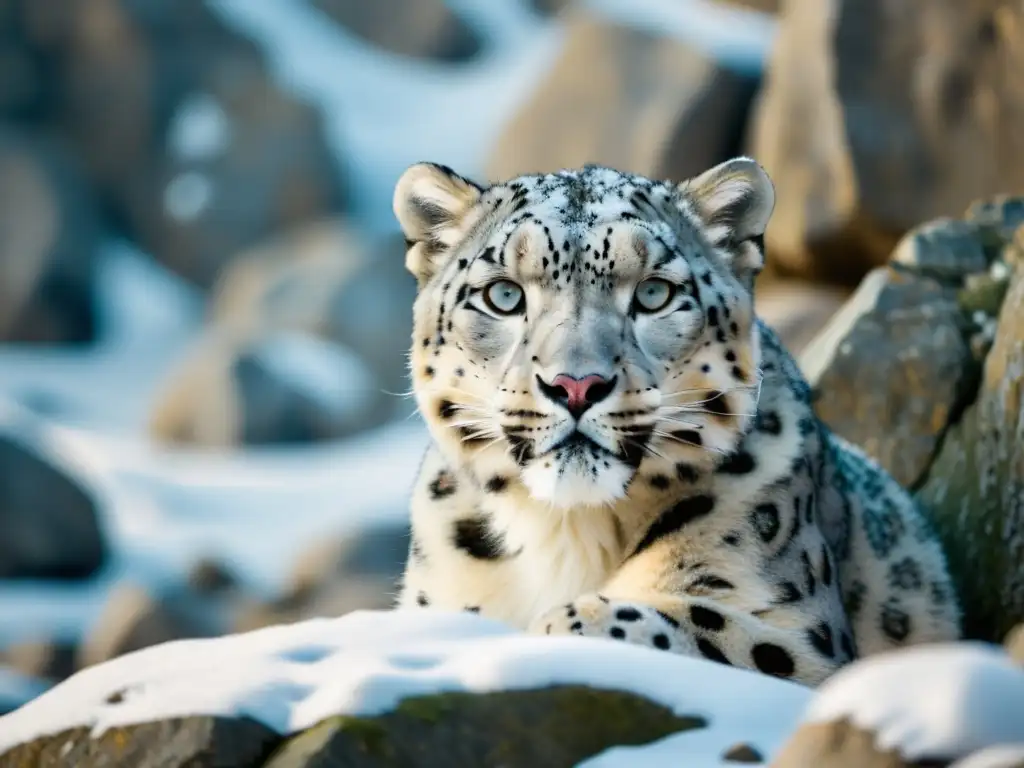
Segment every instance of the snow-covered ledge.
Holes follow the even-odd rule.
[[[605,750],[590,761],[593,766],[677,764],[681,754],[693,768],[722,765],[723,755],[740,743],[764,756],[774,753],[793,729],[812,692],[797,685],[699,659],[691,659],[609,640],[527,636],[476,615],[417,610],[401,612],[355,612],[338,619],[320,619],[212,639],[179,641],[145,649],[84,670],[0,721],[0,756],[20,744],[83,728],[76,737],[99,739],[105,733],[133,725],[202,715],[255,722],[281,737],[304,731],[336,715],[371,716],[392,711],[403,699],[443,692],[483,693],[580,685],[600,690],[633,692],[679,716],[704,723],[648,745]]]
[[[595,768],[718,767],[749,763],[788,768],[847,766],[937,765],[1016,768],[1024,754],[1024,670],[1002,648],[976,643],[928,646],[866,659],[841,670],[815,693],[796,684],[710,662],[603,639],[528,636],[474,614],[413,610],[363,611],[212,639],[171,642],[130,654],[79,673],[0,720],[0,768],[52,765],[230,765],[242,768],[300,768],[307,765],[469,765],[501,763],[508,766],[577,765]]]

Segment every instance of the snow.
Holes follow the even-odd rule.
[[[181,160],[190,161],[211,160],[223,154],[231,142],[231,127],[229,119],[224,109],[217,99],[207,93],[196,93],[187,98],[178,109],[172,119],[168,133],[169,150]]]
[[[86,724],[96,736],[111,727],[192,714],[252,717],[282,735],[303,730],[334,714],[372,715],[390,711],[405,697],[448,691],[484,692],[534,688],[557,684],[585,684],[601,689],[634,691],[683,714],[706,717],[708,728],[677,734],[649,747],[610,750],[583,764],[593,767],[677,765],[681,754],[693,768],[722,765],[721,754],[741,740],[770,755],[775,752],[792,729],[811,692],[795,684],[713,663],[602,639],[531,637],[476,615],[414,610],[387,612],[359,611],[337,619],[319,619],[213,639],[181,641],[145,649],[85,670],[0,721],[0,752],[37,737]],[[120,691],[124,701],[111,705],[105,700]]]
[[[207,175],[197,171],[188,171],[177,175],[169,181],[164,191],[164,206],[170,217],[184,223],[193,222],[209,209],[213,201],[214,193],[214,184]]]
[[[896,749],[909,760],[963,756],[992,745],[1024,743],[1024,669],[1015,664],[1001,648],[971,641],[957,644],[937,644],[869,658],[836,674],[822,685],[807,714],[807,722],[833,721],[847,718],[859,728],[876,733],[877,744],[884,750]]]

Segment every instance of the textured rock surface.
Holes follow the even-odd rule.
[[[480,51],[481,43],[474,31],[442,0],[376,0],[370,4],[362,0],[314,0],[315,5],[352,32],[369,42],[385,50],[405,56],[453,61],[461,61],[472,57]]]
[[[951,415],[973,381],[966,320],[956,301],[956,289],[929,278],[886,266],[866,280],[842,312],[858,314],[823,361],[814,363],[819,375],[810,370],[817,414],[837,433],[860,446],[880,462],[904,485],[913,485],[927,469]]]
[[[93,296],[93,281],[96,269],[99,227],[94,207],[74,160],[55,143],[0,124],[0,298],[0,341],[39,342],[90,342],[95,336],[97,319]]]
[[[97,502],[86,488],[64,470],[56,460],[42,449],[10,434],[4,434],[0,432],[0,572],[0,578],[79,579],[91,577],[104,565],[107,557],[107,546],[101,527]]]
[[[255,721],[247,719],[233,720],[203,716],[192,717],[109,729],[100,738],[92,739],[89,728],[79,728],[39,738],[0,755],[0,768],[47,768],[51,766],[74,766],[78,768],[110,768],[114,766],[130,766],[136,768],[256,768],[263,764],[265,756],[280,742],[280,737]]]
[[[930,512],[946,544],[948,558],[963,591],[966,630],[970,636],[1000,640],[1016,624],[1024,620],[1024,500],[1024,227],[1020,228],[1008,259],[1012,274],[999,316],[993,347],[987,355],[978,394],[957,424],[951,426],[917,496]]]
[[[1024,454],[1020,447],[1024,442],[1024,325],[1024,269],[1020,267],[1024,233],[1024,199],[1003,196],[973,204],[963,219],[940,219],[909,232],[894,252],[892,263],[869,274],[857,292],[801,354],[801,364],[814,388],[816,412],[838,433],[862,447],[907,486],[912,487],[937,524],[960,589],[965,612],[965,629],[969,636],[1000,642],[1011,627],[1024,618]]]
[[[854,282],[869,268],[885,263],[897,237],[915,224],[942,216],[957,216],[971,201],[991,194],[1024,191],[1024,165],[1006,161],[1024,151],[1024,83],[1018,74],[1024,67],[1024,6],[987,0],[842,0],[831,4],[789,0],[783,4],[781,25],[752,130],[752,152],[779,183],[777,207],[767,233],[768,253],[776,265],[803,274]]]
[[[911,764],[904,762],[896,751],[881,751],[875,743],[873,734],[859,729],[845,720],[841,722],[806,725],[801,727],[771,763],[772,768],[806,768],[812,766],[823,768],[906,768]]]
[[[594,690],[577,685],[543,689],[481,694],[451,693],[405,699],[394,712],[375,717],[330,719],[288,742],[268,761],[266,768],[313,768],[319,766],[405,766],[413,768],[443,765],[455,768],[486,765],[570,767],[614,745],[642,745],[675,733],[705,727],[700,717],[680,716],[633,693]]]
[[[527,173],[600,163],[626,171],[682,180],[736,154],[754,83],[723,68],[683,43],[600,19],[577,7],[565,13],[567,39],[561,54],[541,84],[501,133],[487,167],[487,178],[499,179]]]

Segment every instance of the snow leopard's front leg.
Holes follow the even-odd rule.
[[[744,594],[776,595],[757,607],[730,604],[730,591],[724,578],[697,580],[699,594],[689,594],[675,559],[656,548],[639,555],[647,562],[632,562],[597,592],[583,595],[570,603],[544,613],[531,623],[530,632],[541,634],[575,634],[635,643],[666,651],[695,656],[816,686],[842,665],[853,659],[855,653],[844,613],[837,601],[797,595],[774,584],[744,585]]]

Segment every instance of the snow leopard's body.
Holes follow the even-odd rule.
[[[416,398],[433,436],[412,499],[413,540],[399,605],[473,610],[536,632],[600,635],[749,668],[815,685],[852,658],[904,645],[958,638],[959,611],[939,544],[905,490],[860,452],[836,437],[813,415],[806,384],[791,357],[753,313],[751,289],[763,262],[762,237],[774,200],[771,182],[754,162],[739,158],[678,186],[597,167],[524,177],[483,189],[443,167],[423,163],[408,170],[396,188],[395,209],[410,244],[407,263],[419,282],[411,362]]]

